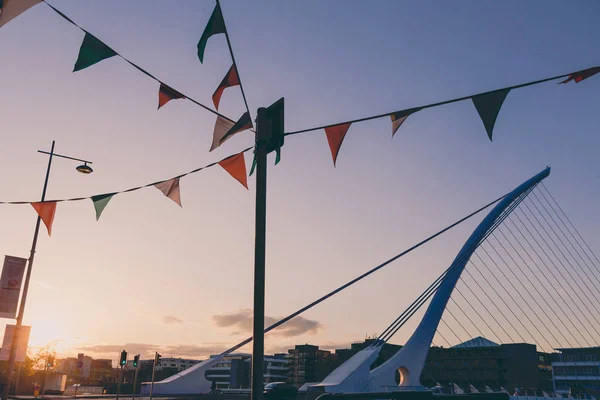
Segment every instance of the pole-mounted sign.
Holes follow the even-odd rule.
[[[27,261],[27,259],[18,257],[8,256],[8,254],[5,258],[1,276],[0,277],[0,318],[16,318],[17,308],[19,300],[21,287]]]

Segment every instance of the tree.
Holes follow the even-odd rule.
[[[50,343],[42,347],[38,351],[31,360],[30,370],[28,371],[30,376],[37,371],[42,371],[46,369],[46,363],[49,357],[53,357],[55,360],[56,356],[55,343]],[[28,364],[26,360],[24,367]]]

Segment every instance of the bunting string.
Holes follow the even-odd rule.
[[[237,122],[205,105],[167,84],[125,57],[112,49],[99,39],[45,0],[42,1],[64,19],[81,30],[85,35],[80,51],[78,59],[75,65],[74,72],[83,69],[109,57],[118,56],[144,74],[160,84],[159,91],[159,108],[171,99],[181,98],[186,99],[217,116],[233,123]]]
[[[393,121],[402,120],[395,128],[397,129],[407,116],[422,109],[431,108],[470,99],[474,99],[476,108],[480,108],[477,104],[476,99],[482,99],[486,96],[492,97],[501,98],[500,105],[510,90],[531,86],[563,78],[568,78],[558,84],[563,84],[573,80],[577,83],[595,74],[600,73],[600,66],[579,71],[528,82],[516,85],[481,93],[438,102],[422,106],[391,112],[376,115],[347,121],[284,133],[287,136],[324,129],[366,121],[377,119],[390,116]],[[483,113],[478,109],[480,115]],[[487,134],[491,137],[489,130]],[[395,114],[398,117],[394,118]]]
[[[240,87],[240,89],[245,106],[248,113],[250,116],[250,112],[246,97],[241,80],[237,63],[235,58],[230,39],[229,34],[227,29],[219,0],[216,0],[216,5],[219,10],[223,23],[223,28],[226,39],[228,46],[229,52],[231,56],[233,65],[237,76],[237,81]],[[253,124],[250,118],[250,129],[253,129]]]
[[[95,202],[103,200],[103,205],[100,214],[108,202],[114,195],[136,191],[148,187],[155,186],[167,196],[180,205],[179,192],[179,179],[188,175],[190,175],[215,166],[219,165],[228,171],[233,178],[240,182],[243,186],[247,188],[247,182],[240,175],[239,171],[242,170],[240,161],[243,161],[243,154],[253,149],[253,147],[248,147],[240,152],[226,157],[219,161],[215,162],[209,164],[171,178],[124,190],[100,194],[91,196],[52,200],[46,200],[42,202],[38,201],[0,201],[0,204],[39,204],[65,202],[79,201],[91,199]],[[225,168],[232,164],[231,159],[239,162],[233,165],[231,170]],[[162,190],[166,187],[169,188],[164,191]],[[97,216],[99,219],[99,214],[97,211]],[[172,189],[176,188],[176,192]]]

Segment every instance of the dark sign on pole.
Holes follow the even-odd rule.
[[[27,259],[10,256],[5,256],[5,258],[2,273],[0,277],[0,318],[16,318],[17,308]]]

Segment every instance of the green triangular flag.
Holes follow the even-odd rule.
[[[221,10],[219,4],[217,4],[213,12],[197,45],[198,51],[198,57],[201,63],[203,63],[204,52],[208,39],[213,35],[226,32],[223,18]]]
[[[251,177],[254,172],[257,164],[256,151],[254,153],[253,160],[251,168],[249,175]]]
[[[86,68],[105,59],[117,55],[117,53],[91,34],[86,32],[85,36],[81,45],[77,61],[76,61],[73,72],[75,72]]]
[[[107,194],[100,195],[94,196],[92,196],[91,199],[95,208],[97,221],[98,221],[103,211],[111,199],[115,194],[116,193],[111,193]]]
[[[276,154],[275,165],[276,165],[280,162],[281,158],[281,147],[278,147],[276,150]]]
[[[504,89],[471,97],[475,107],[484,125],[490,141],[492,141],[492,134],[495,123],[501,107],[510,89]]]

